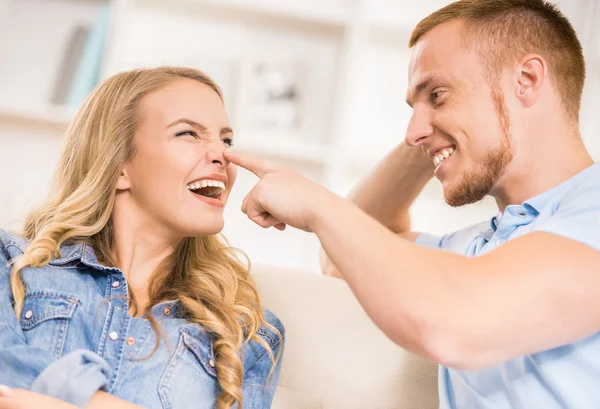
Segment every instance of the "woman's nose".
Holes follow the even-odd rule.
[[[226,148],[225,143],[219,139],[206,144],[207,156],[207,160],[212,163],[221,165],[222,166],[227,166],[229,163],[225,158],[223,153]]]

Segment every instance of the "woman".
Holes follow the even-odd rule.
[[[206,76],[193,69],[166,67],[122,73],[110,78],[89,97],[67,132],[66,145],[50,196],[41,209],[28,216],[22,237],[0,231],[0,383],[14,389],[0,389],[0,408],[134,407],[131,403],[147,408],[269,408],[279,375],[284,332],[281,323],[272,313],[262,310],[251,276],[236,256],[216,235],[223,229],[223,210],[236,177],[236,169],[225,160],[222,152],[231,145],[233,134],[226,115],[220,88]]]

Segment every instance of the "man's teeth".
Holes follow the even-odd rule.
[[[444,149],[438,153],[433,157],[433,162],[436,167],[445,159],[452,155],[454,151],[454,148],[448,148]]]
[[[188,190],[195,190],[208,187],[214,187],[219,188],[223,190],[226,188],[224,182],[219,181],[215,180],[201,180],[201,181],[193,183],[188,184],[187,187]]]

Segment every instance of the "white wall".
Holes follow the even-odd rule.
[[[337,193],[346,194],[390,148],[401,141],[411,112],[404,102],[408,56],[407,43],[411,28],[421,18],[448,1],[369,0],[364,2],[344,0],[302,1],[198,0],[194,2],[179,0],[109,0],[121,18],[114,26],[103,69],[105,75],[133,67],[163,64],[183,64],[202,69],[214,77],[224,88],[228,107],[242,146],[294,167],[312,179],[324,183]],[[103,0],[0,0],[0,226],[17,228],[27,211],[47,194],[51,173],[58,158],[67,112],[47,105],[52,82],[56,75],[69,27],[77,21],[92,21]],[[243,120],[245,110],[240,73],[248,59],[265,58],[293,58],[304,66],[302,112],[305,119],[296,143],[280,143],[275,136],[245,127]],[[241,172],[227,209],[225,234],[233,245],[245,251],[253,261],[318,271],[317,258],[318,241],[314,236],[292,229],[283,232],[264,230],[247,220],[239,210],[243,198],[256,181],[255,176]],[[599,0],[563,0],[560,4],[576,26],[584,44],[588,65],[588,80],[582,117],[582,131],[589,147],[600,154],[599,124],[596,113],[600,108],[600,33],[594,23],[600,20]],[[491,217],[497,211],[492,199],[459,210],[444,205],[439,184],[434,180],[417,201],[412,212],[415,229],[442,234]],[[2,20],[2,9],[10,16]]]

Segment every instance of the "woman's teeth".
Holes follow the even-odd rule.
[[[442,161],[452,155],[455,150],[455,149],[451,147],[441,150],[440,152],[433,156],[433,162],[436,167],[440,165]]]
[[[225,185],[223,182],[214,180],[204,180],[197,182],[188,184],[187,187],[188,190],[196,190],[208,187],[212,187],[219,188],[222,190],[225,190]]]

